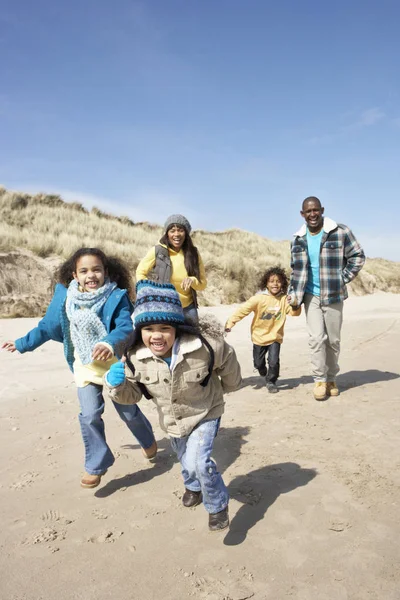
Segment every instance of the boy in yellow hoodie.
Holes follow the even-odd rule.
[[[279,392],[276,382],[279,376],[280,366],[280,349],[283,341],[284,327],[287,315],[298,316],[301,312],[301,307],[290,306],[287,301],[288,280],[284,270],[278,267],[272,267],[265,272],[260,281],[261,292],[253,296],[239,307],[227,321],[225,327],[225,332],[230,332],[233,326],[243,318],[252,312],[254,313],[251,329],[251,336],[253,344],[253,358],[254,366],[262,377],[266,377],[266,387],[271,394]],[[268,353],[268,370],[266,364],[266,357]]]

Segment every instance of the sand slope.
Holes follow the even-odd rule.
[[[94,492],[79,488],[79,477],[82,470],[82,452],[75,387],[63,359],[61,344],[49,343],[34,353],[21,356],[1,353],[0,414],[0,494],[2,521],[0,537],[0,600],[106,600],[172,600],[190,598],[217,600],[271,599],[326,600],[400,599],[399,550],[399,410],[400,296],[388,294],[349,298],[345,307],[340,385],[344,390],[340,398],[317,404],[310,395],[309,359],[304,317],[289,319],[282,354],[281,393],[268,396],[260,378],[252,370],[249,318],[239,323],[227,339],[235,346],[242,365],[244,388],[226,397],[227,405],[214,453],[232,495],[230,532],[210,534],[207,529],[207,514],[202,506],[186,510],[181,504],[182,487],[179,468],[158,425],[155,410],[147,400],[140,404],[154,425],[161,450],[156,465],[148,464],[111,405],[107,407],[105,419],[108,440],[118,460]],[[0,340],[19,337],[37,322],[34,318],[0,322]],[[214,311],[223,321],[234,307],[219,307]]]

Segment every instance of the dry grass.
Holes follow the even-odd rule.
[[[84,246],[99,246],[108,254],[122,257],[134,272],[139,261],[151,246],[157,242],[162,232],[161,227],[147,223],[135,223],[127,217],[114,217],[94,208],[89,212],[79,203],[65,203],[59,196],[40,194],[34,196],[24,193],[12,192],[0,187],[0,252],[4,253],[1,260],[0,287],[0,312],[4,315],[34,316],[42,313],[49,299],[53,282],[54,267],[62,260],[68,257],[78,248]],[[200,303],[207,305],[226,304],[243,301],[256,291],[259,278],[264,270],[274,264],[289,270],[289,241],[274,242],[255,234],[236,229],[217,233],[197,231],[192,234],[204,261],[208,279],[207,289],[200,295]],[[371,259],[351,287],[354,294],[365,294],[378,290],[400,292],[400,264],[378,259]],[[18,259],[9,253],[17,250],[24,259]]]

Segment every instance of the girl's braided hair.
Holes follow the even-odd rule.
[[[279,267],[275,266],[268,269],[261,277],[259,281],[259,289],[265,289],[269,280],[271,276],[276,276],[280,278],[282,286],[282,293],[285,294],[287,293],[288,285],[288,279],[284,269]]]
[[[134,299],[135,295],[132,283],[130,272],[126,264],[121,259],[114,257],[106,256],[104,252],[98,248],[83,247],[79,249],[68,259],[60,266],[57,272],[57,280],[67,287],[74,277],[73,275],[76,271],[78,261],[81,257],[90,255],[98,257],[101,261],[111,282],[116,282],[120,289],[126,289],[130,298]]]

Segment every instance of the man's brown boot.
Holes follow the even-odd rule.
[[[314,391],[313,389],[314,398],[318,401],[322,401],[326,399],[327,397],[327,386],[326,382],[318,381],[316,383],[315,381]]]
[[[338,388],[336,384],[336,382],[327,382],[326,386],[327,390],[327,394],[328,396],[335,397],[339,396],[340,393]]]

